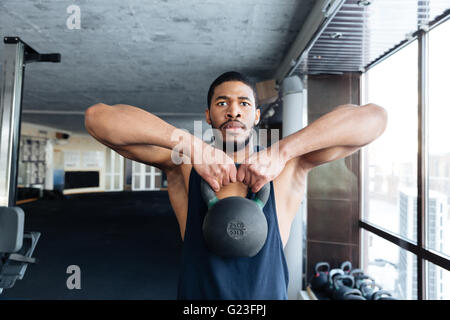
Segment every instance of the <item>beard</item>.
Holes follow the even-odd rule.
[[[214,141],[217,140],[215,144],[217,148],[222,148],[221,150],[225,152],[225,153],[230,152],[235,152],[239,151],[243,149],[249,144],[250,140],[252,137],[253,128],[249,132],[246,138],[242,141],[236,141],[236,139],[232,139],[232,141],[226,141],[223,136],[225,134],[219,128],[224,126],[229,122],[227,122],[223,124],[219,127],[215,126],[213,122],[211,122],[212,124],[212,128],[220,131],[220,137],[213,136]],[[245,125],[244,128],[245,130]]]
[[[250,140],[251,136],[251,134],[249,134],[245,139],[244,141],[235,141],[237,140],[229,141],[223,141],[222,139],[222,150],[225,152],[231,151],[232,148],[232,152],[236,152],[241,150],[245,148],[248,144]]]

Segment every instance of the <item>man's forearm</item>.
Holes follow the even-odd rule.
[[[190,151],[196,138],[188,132],[179,129],[173,126],[156,116],[142,109],[133,106],[120,104],[111,106],[103,104],[98,104],[91,107],[86,111],[85,120],[85,126],[89,133],[97,139],[107,144],[117,146],[142,144],[153,145],[166,148],[171,150],[176,146],[180,147],[180,142],[184,143],[180,151],[190,157]]]
[[[385,129],[387,122],[387,113],[382,107],[372,104],[368,104],[360,107],[353,105],[343,105],[324,115],[313,122],[304,128],[286,137],[279,142],[280,153],[288,160],[313,151],[335,146],[352,146],[361,147],[371,142],[381,135]]]

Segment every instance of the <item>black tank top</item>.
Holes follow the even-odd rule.
[[[202,223],[207,211],[207,207],[200,193],[201,176],[193,168],[190,173],[189,184],[188,207],[185,235],[182,250],[177,299],[206,299],[229,300],[272,300],[287,299],[288,275],[288,270],[278,225],[272,180],[270,183],[271,187],[270,196],[263,210],[268,222],[268,234],[265,244],[258,254],[250,258],[245,257],[235,258],[223,258],[209,252],[204,241],[202,230]],[[247,196],[251,199],[252,194],[250,190]]]

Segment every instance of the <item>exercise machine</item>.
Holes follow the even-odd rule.
[[[28,45],[18,37],[4,37],[3,76],[2,80],[0,104],[0,295],[4,289],[13,287],[17,279],[22,279],[29,264],[37,263],[32,255],[40,236],[40,232],[24,232],[24,223],[25,215],[22,209],[16,206],[16,194],[18,167],[18,159],[20,139],[21,110],[25,67],[27,63],[36,62],[61,62],[61,57],[60,53],[41,54]]]

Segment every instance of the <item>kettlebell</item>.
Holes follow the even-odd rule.
[[[354,287],[354,278],[349,275],[342,274],[340,275],[336,275],[333,279],[333,283],[334,291],[331,297],[336,300],[367,300],[362,295],[361,291],[355,288]]]
[[[330,269],[328,276],[328,282],[326,286],[325,287],[324,292],[327,297],[332,298],[332,297],[334,290],[334,278],[337,276],[342,276],[344,275],[344,271],[340,268]]]
[[[208,250],[216,255],[227,258],[238,257],[253,257],[261,250],[265,243],[267,237],[268,227],[266,218],[264,214],[263,209],[270,195],[270,182],[263,186],[256,194],[254,199],[250,199],[238,196],[233,196],[225,198],[219,200],[210,186],[206,181],[202,179],[201,184],[201,194],[208,207],[208,211],[205,216],[202,227],[203,234]]]
[[[330,266],[328,262],[318,262],[314,267],[314,273],[313,277],[311,281],[311,288],[316,291],[320,292],[324,290],[325,290],[326,287],[328,283],[328,275],[330,268]]]
[[[345,275],[349,275],[352,269],[352,263],[349,261],[344,261],[341,265],[340,267],[344,272]]]

